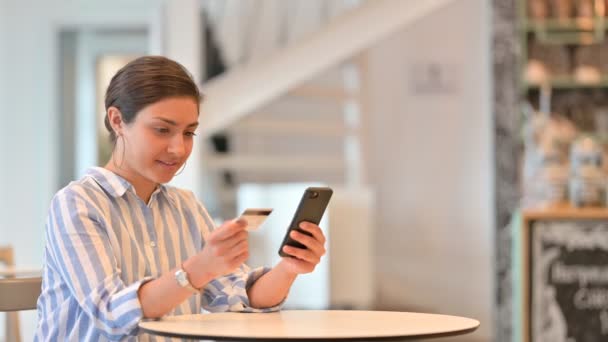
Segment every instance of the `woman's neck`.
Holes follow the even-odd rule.
[[[146,179],[135,171],[125,166],[117,167],[113,160],[112,159],[103,167],[118,175],[128,181],[134,188],[137,195],[148,205],[151,195],[158,186],[159,185]]]

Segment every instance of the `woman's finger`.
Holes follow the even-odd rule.
[[[284,246],[283,251],[288,254],[298,259],[305,261],[314,265],[318,264],[321,258],[314,253],[309,250],[290,246]]]
[[[318,225],[308,222],[304,221],[299,224],[299,227],[305,231],[310,233],[317,240],[322,244],[325,244],[326,240],[326,239],[321,229]]]
[[[226,222],[212,233],[211,238],[214,241],[223,241],[229,239],[235,235],[245,230],[247,225],[246,221],[242,220],[232,220]]]
[[[231,264],[235,265],[235,267],[239,267],[240,266],[249,258],[249,254],[248,249],[247,249],[238,254],[231,260]]]
[[[298,242],[302,244],[319,256],[321,256],[325,253],[324,246],[317,240],[315,238],[294,230],[290,233],[290,237]]]
[[[235,244],[229,249],[227,250],[226,255],[227,258],[232,259],[243,253],[248,251],[248,240],[244,239],[246,240],[243,240],[239,241]]]
[[[231,237],[220,242],[223,246],[222,248],[225,248],[229,250],[233,249],[234,247],[244,241],[248,241],[248,232],[244,230],[243,230],[232,236]]]
[[[297,268],[298,272],[304,273],[308,273],[313,271],[316,265],[310,263],[296,258],[287,258],[290,259],[286,262],[293,264]]]

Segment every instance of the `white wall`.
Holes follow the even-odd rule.
[[[55,59],[51,53],[52,37],[46,20],[39,22],[43,8],[28,8],[13,1],[7,1],[7,8],[3,22],[8,29],[1,44],[5,54],[5,68],[0,82],[4,82],[6,103],[3,108],[3,123],[7,129],[2,136],[5,152],[3,156],[4,164],[3,193],[12,195],[2,197],[1,207],[6,210],[5,225],[0,236],[0,242],[12,242],[16,249],[16,258],[18,263],[40,264],[42,252],[42,230],[46,204],[49,198],[51,182],[54,178],[53,167],[51,163],[54,152],[49,139],[52,132],[52,110],[54,102],[49,92],[53,89],[51,76]],[[33,252],[25,253],[25,249]]]
[[[0,48],[0,119],[4,123],[8,115],[8,113],[5,108],[6,100],[5,94],[6,90],[6,82],[3,81],[3,76],[6,75],[6,71],[7,65],[5,61],[5,57],[7,49],[3,48]],[[0,0],[0,43],[4,43],[6,40],[5,36],[7,35],[8,29],[6,22],[6,4],[5,0]],[[4,129],[0,135],[0,151],[1,155],[6,155],[7,144],[6,144],[4,136],[8,126],[3,125]],[[2,236],[2,229],[5,225],[5,220],[6,212],[2,202],[0,202],[0,236]],[[6,178],[5,175],[4,167],[0,167],[0,182]],[[0,191],[4,190],[4,187],[0,187]],[[0,244],[2,239],[0,238]]]
[[[386,40],[370,52],[371,125],[370,130],[370,172],[377,187],[377,212],[379,217],[375,241],[378,296],[382,306],[388,307],[469,316],[482,321],[481,328],[473,335],[467,335],[463,340],[491,341],[492,324],[493,264],[493,151],[490,76],[490,8],[485,0],[459,0],[397,35]],[[416,74],[430,62],[438,62],[453,80],[456,89],[424,94],[411,88],[422,76]]]
[[[103,24],[108,26],[124,24],[144,26],[156,8],[151,2],[133,1],[117,6],[118,1],[90,1],[78,4],[68,0],[28,0],[24,1],[4,0],[6,4],[5,17],[2,21],[5,28],[0,44],[5,55],[4,68],[0,81],[0,85],[6,88],[4,93],[7,100],[3,108],[3,125],[9,129],[2,136],[2,145],[7,150],[3,157],[6,176],[2,178],[2,191],[12,195],[2,197],[2,207],[7,210],[6,224],[0,235],[0,243],[9,241],[15,244],[18,264],[41,264],[44,221],[49,202],[57,187],[56,181],[57,143],[58,70],[58,30],[67,27],[92,27]]]
[[[57,190],[57,152],[58,84],[58,30],[64,27],[120,26],[126,24],[140,27],[147,25],[149,20],[155,13],[158,1],[135,0],[129,1],[87,1],[77,2],[70,0],[0,0],[0,65],[0,110],[3,130],[0,139],[2,156],[0,186],[1,198],[0,244],[12,243],[16,251],[16,262],[20,265],[41,266],[44,241],[44,224],[50,199]],[[22,314],[24,340],[32,340],[31,334],[35,326],[35,312]]]

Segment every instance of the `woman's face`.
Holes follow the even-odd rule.
[[[174,97],[165,99],[144,107],[130,124],[125,125],[122,133],[125,146],[123,164],[136,176],[140,176],[153,183],[168,183],[187,160],[192,150],[195,131],[198,125],[198,105],[194,99],[186,97]]]

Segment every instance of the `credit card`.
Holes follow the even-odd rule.
[[[238,218],[247,221],[247,226],[246,230],[252,231],[257,230],[271,213],[273,209],[265,208],[249,208],[244,210],[242,214]]]

